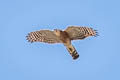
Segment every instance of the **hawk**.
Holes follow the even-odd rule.
[[[71,56],[72,56],[73,60],[77,59],[79,56],[78,52],[76,50],[72,44],[71,41],[74,40],[82,40],[90,36],[96,36],[94,37],[98,36],[98,34],[97,30],[95,30],[92,28],[81,26],[68,26],[68,28],[63,31],[58,29],[54,29],[54,31],[46,30],[41,30],[33,32],[28,33],[27,37],[26,35],[28,41],[32,43],[33,42],[42,42],[51,44],[58,43],[63,43],[64,45],[67,49]]]

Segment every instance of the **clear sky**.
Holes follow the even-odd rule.
[[[0,46],[1,44],[0,51],[0,80],[120,80],[120,0],[0,0]],[[87,26],[98,30],[100,37],[90,37],[84,40],[78,41],[74,41],[72,42],[75,47],[80,55],[80,58],[76,60],[72,60],[72,58],[69,54],[65,47],[61,44],[53,44],[53,45],[42,43],[32,43],[32,44],[27,42],[25,37],[28,33],[36,30],[45,29],[50,29],[50,30],[58,28],[59,29],[65,29],[70,25]]]

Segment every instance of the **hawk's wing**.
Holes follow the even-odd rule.
[[[98,35],[95,29],[94,31],[92,28],[78,26],[77,26],[68,26],[68,28],[64,31],[67,32],[71,40],[83,39],[89,36],[97,36]]]
[[[31,42],[39,42],[52,43],[61,43],[60,39],[55,35],[53,31],[47,30],[41,30],[39,31],[31,32],[26,36],[28,41]]]

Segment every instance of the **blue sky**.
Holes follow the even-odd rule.
[[[120,35],[120,0],[0,0],[0,37],[1,35],[0,42],[0,80],[120,80]],[[53,44],[53,45],[42,43],[34,43],[32,44],[27,42],[25,37],[29,32],[42,29],[50,29],[50,30],[58,28],[59,29],[65,29],[69,25],[73,25],[86,26],[91,27],[98,30],[100,37],[90,37],[84,40],[78,41],[74,41],[72,42],[75,47],[80,55],[80,58],[76,60],[72,60],[71,56],[70,56],[65,47],[61,44]]]

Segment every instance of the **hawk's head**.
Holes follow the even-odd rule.
[[[62,32],[62,30],[56,29],[54,29],[54,33],[58,36],[60,36]]]

